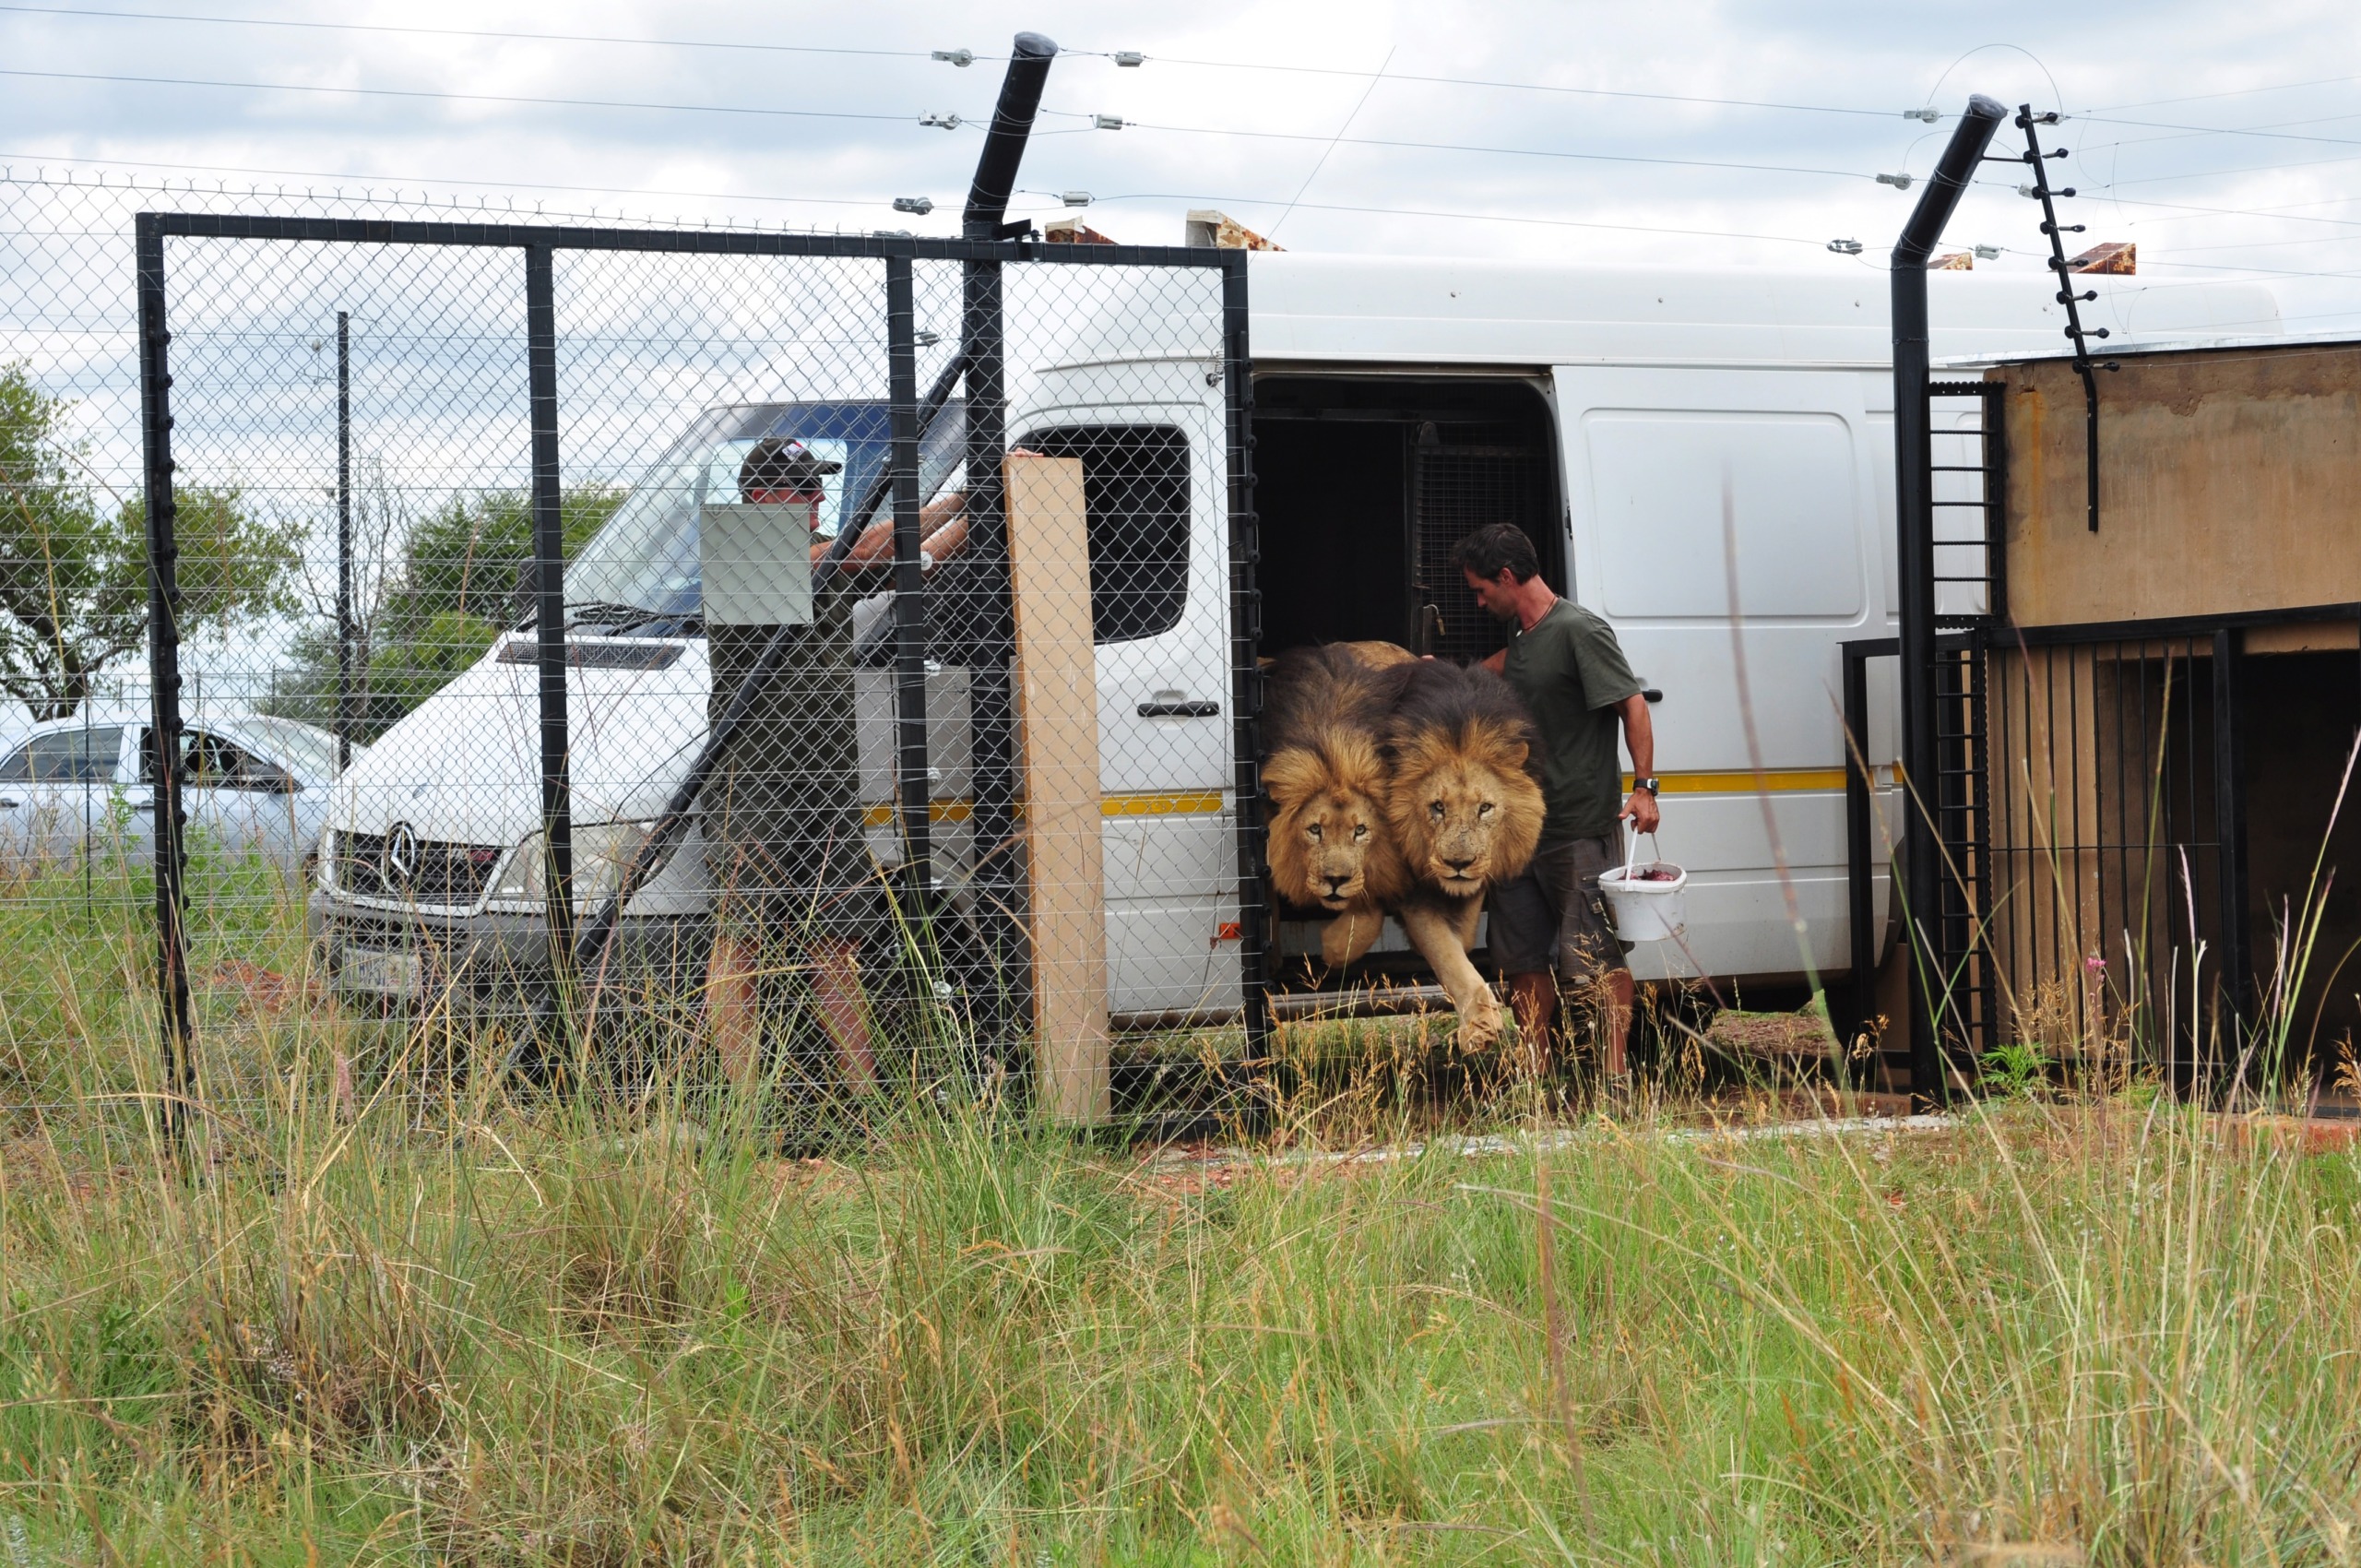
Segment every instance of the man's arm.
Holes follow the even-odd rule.
[[[1643,694],[1635,693],[1617,706],[1635,778],[1647,778],[1655,773],[1652,718],[1648,703]],[[1645,833],[1656,831],[1662,815],[1655,794],[1635,787],[1626,802],[1626,814],[1631,818],[1635,831]]]

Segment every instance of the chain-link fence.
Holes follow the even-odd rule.
[[[255,1071],[222,1050],[269,1016],[368,1023],[413,1062],[457,1051],[540,1073],[699,1055],[721,1076],[764,1074],[803,1099],[833,1101],[900,1074],[972,1085],[1039,1065],[1044,1097],[1076,1116],[1108,1110],[1109,1035],[1148,1022],[1261,1020],[1259,847],[1253,840],[1254,539],[1245,503],[1244,270],[1241,252],[455,220],[453,215],[29,183],[8,186],[9,288],[0,360],[8,472],[0,655],[24,721],[0,758],[11,961],[84,963],[144,992],[95,1028],[69,986],[47,1016],[12,1005],[20,1076],[54,1051],[133,1053],[160,1028],[179,1093],[223,1093]],[[160,962],[98,913],[152,908]]]

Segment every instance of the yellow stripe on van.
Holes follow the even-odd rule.
[[[1178,793],[1118,793],[1101,797],[1100,813],[1104,818],[1133,818],[1219,814],[1225,807],[1226,796],[1218,790]],[[1752,770],[1736,769],[1677,773],[1663,776],[1663,794],[1755,794],[1760,784]],[[1834,791],[1845,788],[1845,771],[1842,769],[1770,769],[1762,780],[1774,793]],[[973,802],[965,799],[931,802],[928,815],[931,823],[962,823],[973,818]],[[896,808],[890,804],[872,804],[863,811],[863,826],[869,828],[890,827],[896,819]],[[1633,787],[1633,776],[1625,773],[1621,783],[1627,794]]]
[[[1797,792],[1844,790],[1846,773],[1841,768],[1768,770],[1761,778],[1750,769],[1670,773],[1661,776],[1663,794],[1756,793],[1765,783],[1771,792]],[[1623,775],[1623,788],[1627,795],[1634,787],[1633,775]]]
[[[965,800],[932,801],[928,807],[930,823],[969,821],[973,813],[972,802]],[[875,804],[865,808],[862,820],[864,827],[874,828],[891,826],[896,819],[897,808],[890,804]]]
[[[1218,791],[1174,794],[1118,794],[1102,797],[1100,810],[1103,817],[1156,816],[1214,814],[1222,810],[1225,797]]]
[[[1225,797],[1219,790],[1184,793],[1123,793],[1102,796],[1099,808],[1103,817],[1123,818],[1218,814],[1225,806]],[[931,802],[928,817],[931,823],[968,821],[973,815],[973,802],[963,800]],[[890,827],[896,820],[897,808],[890,804],[873,804],[864,809],[862,820],[866,828]],[[1020,803],[1015,814],[1021,817],[1024,810]]]

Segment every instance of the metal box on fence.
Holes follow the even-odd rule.
[[[813,593],[810,554],[814,512],[813,504],[707,504],[702,507],[699,543],[702,576],[703,620],[709,625],[804,625],[813,621]]]

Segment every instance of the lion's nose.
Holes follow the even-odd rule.
[[[1446,863],[1454,875],[1464,875],[1468,868],[1474,863],[1474,856],[1455,860],[1446,858]]]

